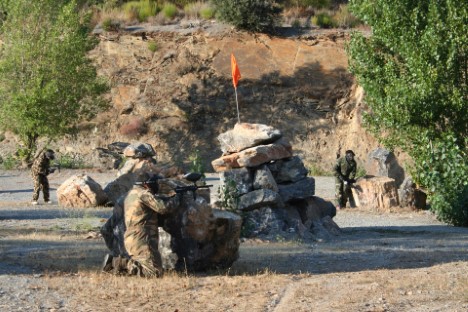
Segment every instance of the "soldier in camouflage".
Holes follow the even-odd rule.
[[[162,263],[161,256],[158,250],[159,235],[158,230],[158,216],[172,212],[178,207],[180,202],[179,195],[177,195],[163,199],[154,195],[158,192],[158,177],[155,175],[139,185],[135,185],[129,192],[125,198],[124,203],[124,216],[126,229],[124,236],[124,244],[130,258],[128,265],[128,273],[146,277],[159,277],[162,273]]]
[[[337,204],[337,209],[345,208],[348,198],[352,198],[351,188],[351,184],[356,182],[355,177],[356,175],[357,165],[354,159],[355,154],[352,150],[348,150],[345,152],[345,156],[338,159],[334,167],[335,183],[335,193]]]
[[[34,187],[32,203],[33,205],[37,205],[39,197],[40,190],[42,190],[45,203],[51,203],[50,199],[49,184],[47,176],[54,171],[50,167],[50,161],[55,159],[55,154],[53,150],[48,149],[41,152],[35,159],[33,163],[31,168],[31,172],[34,184]]]

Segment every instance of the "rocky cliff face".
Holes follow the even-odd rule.
[[[139,141],[151,143],[157,152],[158,160],[180,164],[187,163],[189,156],[198,149],[208,172],[212,170],[210,162],[221,154],[216,137],[221,133],[232,128],[237,121],[236,100],[231,78],[230,55],[235,54],[242,76],[238,88],[240,122],[258,123],[270,125],[281,130],[293,146],[294,154],[300,155],[306,165],[313,164],[329,171],[338,153],[350,149],[357,151],[357,160],[364,162],[369,151],[375,147],[375,141],[361,127],[362,89],[357,87],[351,74],[347,70],[347,59],[344,49],[347,34],[336,32],[317,34],[311,33],[300,36],[278,37],[240,32],[226,28],[222,29],[200,29],[146,32],[146,40],[136,33],[100,34],[100,43],[91,55],[97,66],[99,73],[109,79],[112,87],[109,95],[111,107],[92,121],[83,123],[78,138],[59,142],[59,151],[83,154],[88,161],[97,162],[95,149],[116,141],[134,142]],[[148,47],[148,41],[154,41],[158,49],[152,53]]]

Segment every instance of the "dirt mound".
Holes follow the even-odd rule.
[[[210,162],[221,154],[216,136],[233,127],[237,120],[236,104],[230,69],[230,54],[235,53],[242,77],[238,87],[240,121],[266,124],[280,129],[291,142],[295,153],[301,156],[305,162],[329,171],[338,153],[350,148],[357,152],[357,161],[364,162],[368,152],[376,146],[375,140],[361,128],[362,89],[356,86],[353,76],[347,70],[347,57],[343,48],[349,35],[342,31],[311,31],[299,34],[284,31],[282,36],[271,36],[234,31],[230,28],[216,24],[208,24],[197,27],[132,27],[120,33],[98,33],[101,43],[90,53],[100,73],[111,81],[110,93],[111,107],[92,121],[83,123],[77,139],[66,139],[57,143],[57,150],[62,153],[77,153],[84,156],[86,162],[99,166],[98,154],[95,149],[116,141],[133,142],[138,141],[151,143],[158,152],[158,160],[185,165],[195,149],[199,149],[207,171],[211,170]],[[148,46],[148,42],[156,42],[157,50],[153,53]]]

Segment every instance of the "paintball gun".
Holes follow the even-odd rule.
[[[212,185],[205,185],[199,186],[195,183],[202,178],[202,174],[200,173],[194,172],[183,175],[183,178],[193,183],[193,185],[185,186],[178,186],[173,190],[177,193],[184,193],[190,191],[193,193],[193,198],[196,199],[196,190],[202,188],[208,188],[214,186]]]
[[[60,174],[61,166],[61,164],[59,162],[55,162],[52,166],[50,166],[48,170],[50,174],[55,172],[57,169]]]

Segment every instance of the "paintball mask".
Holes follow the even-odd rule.
[[[152,175],[146,180],[141,182],[137,182],[136,184],[145,186],[147,188],[154,194],[158,193],[159,189],[159,184],[158,180],[162,178],[161,176],[154,174],[156,175]]]
[[[47,150],[46,150],[45,154],[46,158],[50,160],[54,160],[55,158],[55,152],[53,150],[49,149]]]
[[[345,152],[345,156],[347,161],[351,161],[353,160],[355,155],[353,151],[352,150],[348,150]]]

